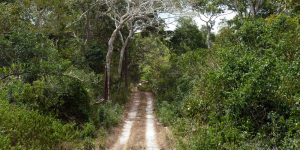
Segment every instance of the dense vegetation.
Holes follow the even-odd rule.
[[[92,1],[78,2],[71,2],[58,0],[54,1],[30,1],[17,0],[13,1],[1,1],[0,6],[0,106],[0,149],[57,149],[69,147],[76,148],[92,149],[96,147],[104,148],[105,141],[104,140],[105,134],[110,128],[119,124],[122,120],[123,107],[120,106],[127,101],[129,94],[129,90],[124,88],[124,84],[121,84],[116,91],[112,93],[112,100],[106,103],[100,103],[104,92],[103,74],[106,51],[105,50],[113,22],[104,16],[100,19],[105,21],[99,21],[91,32],[95,34],[89,38],[89,43],[86,42],[87,38],[85,26],[87,19],[78,20],[78,16],[85,12]],[[95,19],[96,12],[89,11],[89,15],[91,23],[97,22]],[[71,26],[67,27],[69,23],[73,22],[79,20]],[[106,31],[107,33],[97,31]],[[115,83],[117,80],[112,79]],[[95,142],[98,137],[97,143]]]
[[[175,13],[180,9],[190,8],[206,16],[223,14],[225,9],[235,11],[237,15],[234,19],[223,22],[223,26],[216,34],[211,32],[215,20],[210,20],[200,29],[194,21],[187,17],[179,18],[175,31],[164,31],[165,25],[159,17],[159,11],[166,10],[154,1],[152,6],[158,9],[140,10],[125,22],[120,17],[131,9],[148,7],[134,7],[147,2],[121,0],[113,1],[89,0],[85,1],[51,0],[47,1],[33,0],[1,0],[0,6],[0,147],[4,149],[57,149],[69,147],[81,149],[104,149],[106,131],[122,122],[123,104],[128,101],[130,91],[141,80],[149,81],[139,90],[149,90],[157,96],[156,113],[159,120],[166,126],[171,126],[177,149],[266,149],[270,148],[289,149],[298,149],[300,141],[299,113],[300,101],[300,57],[299,53],[300,41],[300,20],[299,3],[293,0],[286,2],[281,1],[263,0],[254,8],[253,1],[239,0],[237,6],[230,1],[195,0],[190,5],[185,1],[173,0]]]
[[[151,90],[157,94],[156,112],[159,118],[166,126],[172,126],[172,129],[178,149],[267,149],[271,148],[288,149],[299,149],[299,99],[299,85],[300,57],[299,53],[300,41],[299,35],[300,23],[300,16],[295,11],[287,14],[271,15],[265,18],[246,18],[241,22],[238,17],[228,22],[228,25],[222,28],[217,35],[211,49],[192,48],[193,44],[183,41],[182,48],[173,40],[177,32],[181,33],[182,25],[176,29],[174,37],[165,42],[171,44],[169,54],[161,58],[156,58],[153,62],[159,62],[159,69],[153,67],[158,65],[148,64],[150,70],[145,71],[142,78],[149,80],[149,84],[144,86],[144,90]],[[177,53],[178,48],[185,49],[184,53]]]

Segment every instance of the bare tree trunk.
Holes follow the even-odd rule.
[[[133,28],[132,23],[130,29],[129,34],[124,43],[121,50],[119,64],[118,71],[119,79],[121,76],[122,65],[124,54],[125,49],[126,49],[129,42],[129,40],[133,35],[133,30],[132,26]]]
[[[210,43],[211,27],[208,22],[206,22],[207,32],[207,45],[209,50],[211,48]]]
[[[105,89],[104,98],[105,100],[109,100],[109,96],[110,80],[110,66],[111,58],[113,50],[113,44],[117,35],[117,34],[120,30],[123,25],[121,25],[117,27],[114,31],[110,38],[109,42],[108,43],[108,50],[106,58],[105,73]]]
[[[90,6],[91,5],[87,4],[87,9],[86,11],[84,6],[83,9],[84,12],[87,11],[86,16],[86,23],[85,30],[87,35],[86,36],[86,40],[85,38],[84,44],[85,50],[87,50],[87,46],[91,38],[90,22],[90,13],[89,15]]]
[[[235,8],[239,15],[240,14],[242,17],[242,12],[240,10],[238,6],[238,4],[237,0],[235,0],[234,3]]]
[[[255,3],[252,2],[254,1],[248,0],[248,2],[250,5],[252,13],[252,18],[256,18],[256,15],[257,11],[262,4],[263,2],[263,0],[259,0],[255,1]]]
[[[126,46],[125,51],[125,73],[124,71],[125,75],[125,88],[128,89],[128,66],[127,68],[128,62],[128,51]]]

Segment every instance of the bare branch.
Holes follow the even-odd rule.
[[[94,4],[94,5],[89,8],[91,9],[89,9],[82,14],[81,15],[77,20],[73,22],[68,24],[66,27],[67,28],[74,24],[80,20],[81,20],[81,18],[95,6],[98,4]]]

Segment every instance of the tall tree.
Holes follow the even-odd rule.
[[[207,33],[207,44],[208,48],[211,48],[210,41],[211,32],[215,24],[215,20],[219,17],[225,14],[225,12],[226,6],[222,0],[200,0],[202,1],[197,0],[192,3],[193,10],[194,9],[197,13],[199,18],[206,23]]]
[[[108,6],[109,10],[108,16],[115,21],[116,26],[108,42],[108,50],[106,58],[105,73],[105,91],[104,98],[105,100],[109,100],[110,79],[110,70],[111,58],[114,47],[114,45],[113,45],[117,35],[122,28],[129,22],[138,19],[142,19],[149,18],[149,15],[165,12],[167,8],[171,4],[170,1],[172,0],[150,0],[146,1],[134,0],[105,0],[106,5]]]

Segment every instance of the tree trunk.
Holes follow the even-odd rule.
[[[84,40],[84,44],[85,50],[87,50],[87,46],[91,38],[90,22],[90,16],[89,12],[90,6],[91,5],[87,4],[87,9],[86,18],[86,25],[85,29],[87,34],[86,37],[85,42]],[[84,9],[83,9],[84,13],[86,10]]]
[[[127,50],[128,51],[126,46],[125,51],[125,73],[124,71],[125,77],[125,88],[128,89],[128,66],[127,68],[128,62],[128,54]]]
[[[256,12],[255,7],[253,3],[251,3],[252,14],[252,18],[255,19],[256,17]]]
[[[129,42],[129,40],[132,36],[133,35],[133,31],[132,30],[134,29],[130,29],[130,30],[129,34],[124,43],[124,45],[123,45],[121,50],[119,64],[118,71],[119,79],[121,76],[122,65],[124,54],[125,49],[126,49]]]
[[[105,100],[109,100],[109,96],[110,80],[110,63],[113,50],[113,45],[118,32],[119,32],[122,26],[123,25],[121,25],[117,27],[114,31],[110,38],[109,42],[108,43],[108,50],[106,58],[105,73],[105,89],[104,98]]]
[[[263,0],[254,1],[256,2],[254,3],[250,0],[248,0],[248,2],[250,5],[252,13],[252,18],[256,18],[256,14],[259,9],[260,5],[261,6],[263,2]]]
[[[211,26],[207,23],[209,22],[206,22],[207,32],[207,45],[209,50],[211,48],[210,43],[210,38],[211,30]]]

